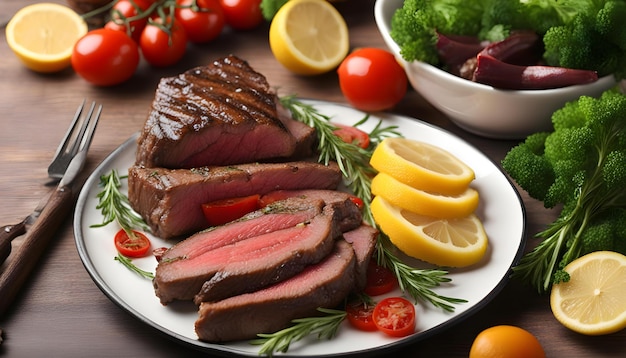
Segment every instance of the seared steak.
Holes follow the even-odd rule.
[[[341,181],[341,174],[336,164],[326,165],[310,162],[291,162],[287,163],[263,164],[256,163],[219,167],[206,167],[195,169],[182,169],[174,170],[159,168],[146,168],[135,166],[129,168],[128,188],[128,198],[133,209],[141,215],[156,236],[166,239],[194,233],[207,228],[208,224],[201,209],[201,205],[212,201],[258,194],[262,195],[278,189],[301,189],[308,188],[331,189],[336,188]]]
[[[190,168],[203,166],[248,163],[270,158],[291,156],[296,148],[296,139],[278,117],[276,105],[277,97],[272,91],[265,77],[251,68],[247,62],[234,56],[229,56],[207,65],[191,69],[177,76],[160,79],[147,120],[138,140],[136,164],[147,167]]]
[[[367,270],[373,253],[375,249],[378,234],[378,230],[371,226],[364,224],[353,230],[344,233],[343,238],[352,245],[356,255],[356,273],[355,277],[356,281],[356,287],[357,291],[364,289],[367,282]]]
[[[200,340],[211,342],[222,342],[255,338],[258,333],[271,333],[289,326],[293,319],[316,315],[318,307],[332,308],[340,304],[354,288],[355,254],[350,245],[343,240],[337,240],[334,251],[318,264],[310,266],[297,275],[289,279],[255,292],[236,296],[215,302],[203,302],[199,309],[199,317],[195,324],[195,330]]]

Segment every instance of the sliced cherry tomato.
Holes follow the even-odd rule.
[[[126,33],[109,29],[101,28],[89,32],[75,43],[71,59],[72,67],[79,75],[92,84],[100,86],[109,86],[119,84],[129,79],[135,71],[139,63],[140,57],[138,46]]]
[[[367,281],[366,286],[364,289],[364,293],[371,296],[376,296],[388,293],[395,289],[397,285],[397,280],[393,272],[387,268],[379,265],[374,260],[370,260],[367,270]]]
[[[263,21],[263,17],[260,6],[262,0],[219,0],[221,6],[224,11],[226,22],[229,26],[236,30],[250,30],[260,25]]]
[[[354,327],[360,330],[365,331],[375,331],[378,329],[375,324],[373,318],[374,305],[368,305],[367,303],[360,301],[351,302],[346,305],[346,316],[350,324]]]
[[[365,205],[363,200],[360,198],[354,195],[351,195],[349,199],[360,209],[362,210],[363,209]]]
[[[149,9],[153,2],[152,0],[118,0],[111,9],[110,14],[111,20],[106,23],[104,27],[109,29],[126,32],[136,41],[138,42],[141,34],[147,23],[148,14],[144,13]],[[139,17],[137,19],[130,21],[127,20],[135,17]],[[129,32],[127,28],[128,24],[130,28]]]
[[[260,195],[252,195],[250,196],[220,200],[208,203],[202,205],[203,212],[210,226],[218,226],[240,218],[244,215],[260,208]]]
[[[368,148],[370,143],[370,139],[369,134],[353,126],[349,126],[340,124],[332,124],[338,128],[333,133],[342,139],[345,143],[353,143],[364,149]]]
[[[152,252],[155,257],[156,261],[159,262],[161,261],[162,257],[164,254],[168,249],[167,247],[161,247],[154,249]]]
[[[385,50],[374,48],[362,48],[354,51],[343,60],[338,69],[338,74],[341,91],[350,104],[356,108],[365,111],[379,111],[391,108],[399,102],[406,95],[408,81],[405,71],[396,60],[393,54]]]
[[[133,234],[129,236],[127,232],[123,230],[118,231],[114,238],[115,246],[118,252],[123,255],[129,257],[141,257],[145,255],[149,250],[151,245],[148,237],[144,234],[140,232],[132,230]]]
[[[225,24],[225,18],[224,13],[220,5],[218,0],[195,0],[197,8],[192,7],[194,0],[176,0],[178,6],[175,11],[176,18],[185,30],[189,41],[196,43],[205,43],[213,40],[220,35]]]
[[[188,40],[184,29],[174,17],[169,17],[165,20],[159,18],[148,23],[141,35],[140,40],[140,48],[145,60],[152,65],[158,67],[165,67],[170,66],[178,62],[185,55]],[[166,22],[170,28],[169,34],[162,28]]]
[[[395,337],[403,337],[414,333],[416,322],[416,314],[414,305],[409,301],[401,297],[390,297],[382,300],[375,307],[373,313],[373,319],[376,326],[379,330],[388,335]]]

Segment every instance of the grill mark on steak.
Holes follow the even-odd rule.
[[[337,240],[332,253],[319,263],[308,267],[297,275],[289,279],[255,292],[236,296],[215,302],[202,302],[199,308],[199,317],[195,323],[195,330],[200,340],[211,342],[223,342],[255,338],[258,333],[272,333],[289,326],[293,319],[313,316],[318,314],[317,307],[333,308],[340,304],[354,288],[355,260],[355,253],[349,244],[343,240]]]
[[[325,165],[317,163],[300,161],[295,162],[263,164],[257,163],[218,167],[208,167],[189,170],[183,169],[147,168],[135,166],[129,168],[128,179],[128,197],[132,207],[145,221],[150,227],[153,234],[164,239],[169,239],[195,233],[208,227],[200,205],[213,201],[257,194],[263,195],[274,190],[287,189],[291,190],[308,188],[335,189],[343,179],[336,163]]]
[[[220,165],[253,162],[270,158],[291,156],[296,148],[296,139],[278,118],[276,106],[277,96],[271,90],[265,77],[251,68],[247,62],[234,56],[229,56],[209,64],[189,70],[177,76],[163,78],[158,85],[147,120],[138,140],[136,163],[147,167],[190,168],[209,165]]]
[[[299,272],[306,266],[320,261],[331,251],[336,237],[333,236],[333,210],[324,210],[321,214],[313,217],[310,221],[287,228],[259,235],[211,250],[192,258],[183,258],[171,261],[162,261],[157,265],[154,282],[155,292],[163,304],[176,300],[191,300],[201,289],[204,282],[211,280],[216,274],[223,272],[217,281],[223,280],[227,286],[233,282],[239,286],[227,287],[229,294],[238,294],[237,290],[255,290],[266,285],[288,278]],[[220,284],[214,296],[221,298],[219,290],[224,288]],[[211,292],[206,291],[201,293],[210,297]]]

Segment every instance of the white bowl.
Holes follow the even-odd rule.
[[[539,131],[551,130],[552,126],[550,118],[553,112],[562,107],[566,102],[578,99],[582,94],[596,97],[606,90],[616,85],[616,81],[612,75],[604,77],[593,83],[546,90],[500,90],[490,86],[477,83],[458,77],[433,66],[419,61],[408,62],[402,59],[399,47],[390,35],[392,13],[403,5],[403,0],[377,0],[375,6],[375,19],[379,30],[386,44],[404,66],[410,83],[416,91],[436,108],[445,114],[458,126],[470,132],[486,137],[502,139],[518,139]]]

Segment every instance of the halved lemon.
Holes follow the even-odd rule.
[[[479,192],[469,186],[462,194],[454,195],[447,195],[423,191],[402,183],[387,173],[380,172],[372,179],[371,186],[371,191],[373,195],[380,196],[391,203],[404,209],[418,214],[442,218],[457,218],[464,217],[473,213],[479,204]]]
[[[371,201],[371,212],[380,229],[385,233],[396,247],[409,256],[440,266],[457,267],[465,267],[479,262],[485,254],[488,246],[488,238],[481,221],[476,215],[472,214],[464,218],[450,219],[441,219],[417,214],[393,205],[381,197],[377,196]]]
[[[598,251],[583,256],[571,262],[563,269],[571,276],[569,281],[553,285],[550,300],[551,307],[555,318],[566,327],[576,332],[587,335],[600,335],[612,333],[626,328],[626,256],[612,251]]]
[[[68,7],[53,3],[39,3],[24,7],[17,12],[8,23],[6,29],[6,37],[9,46],[25,65],[34,71],[46,73],[60,71],[70,66],[70,60],[75,42],[87,33],[88,29],[87,25],[81,16]]]
[[[303,75],[313,75],[327,72],[337,67],[346,56],[349,50],[349,43],[348,28],[345,21],[339,12],[329,3],[325,0],[290,0],[279,9],[271,23],[269,33],[269,41],[271,49],[276,59],[284,66],[292,72]]]
[[[426,191],[453,195],[463,193],[475,177],[474,171],[462,161],[446,150],[424,142],[398,137],[390,137],[382,141],[377,147],[371,157],[370,164],[377,170],[391,175],[399,181],[413,187]]]

